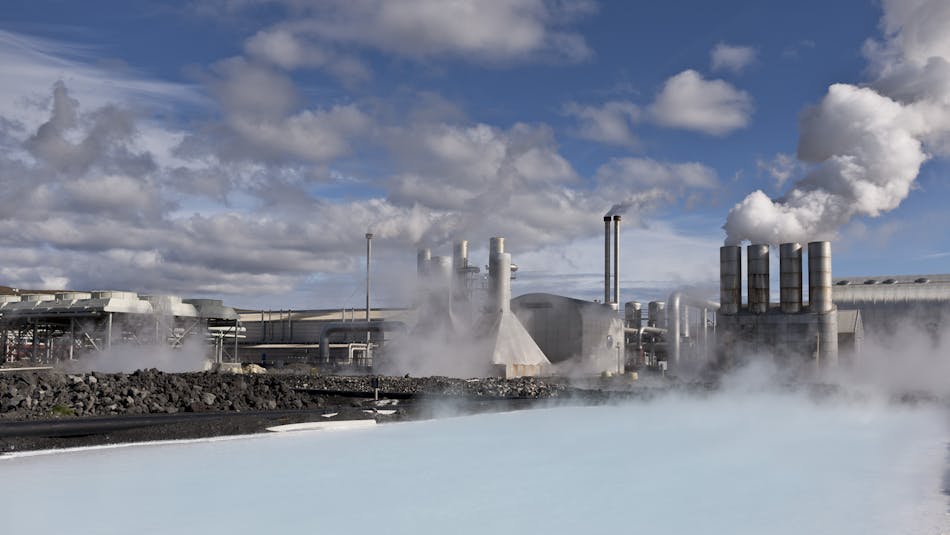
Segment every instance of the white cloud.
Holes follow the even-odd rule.
[[[590,0],[496,0],[489,2],[470,0],[443,1],[439,0],[407,0],[399,2],[380,0],[333,0],[316,3],[304,3],[288,0],[284,2],[294,14],[294,21],[279,25],[283,35],[264,36],[248,45],[288,64],[295,64],[320,55],[310,42],[369,47],[386,53],[414,58],[453,57],[479,62],[498,63],[544,58],[573,62],[587,59],[592,53],[581,34],[564,28],[597,9]]]
[[[711,50],[711,69],[714,71],[721,71],[726,70],[738,74],[755,61],[757,53],[756,48],[749,46],[745,46],[731,45],[720,42]]]
[[[717,136],[722,136],[748,125],[753,111],[752,98],[745,92],[737,89],[723,80],[706,80],[695,70],[686,70],[668,79],[648,111],[654,121],[663,126],[691,130]]]
[[[792,154],[778,153],[771,160],[759,159],[755,162],[759,171],[765,173],[774,180],[775,187],[780,188],[797,172],[804,168]]]
[[[609,101],[599,107],[595,106],[584,106],[573,102],[565,105],[565,114],[577,118],[579,125],[576,132],[579,137],[603,143],[631,147],[638,145],[638,140],[631,127],[641,118],[641,112],[638,106],[630,102],[624,101]]]

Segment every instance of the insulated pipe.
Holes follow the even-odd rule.
[[[363,333],[368,331],[383,332],[399,330],[404,333],[408,330],[404,323],[397,321],[376,321],[374,322],[338,322],[328,323],[323,326],[321,330],[319,346],[320,346],[320,357],[322,362],[329,363],[330,359],[330,354],[329,339],[330,335],[338,332]]]
[[[608,215],[604,217],[604,300],[604,304],[611,304],[610,279],[610,225],[611,217]]]
[[[747,247],[748,281],[748,305],[749,311],[756,314],[763,314],[768,312],[770,296],[769,277],[769,244],[752,244]]]
[[[612,303],[618,306],[620,302],[619,269],[620,247],[620,229],[621,215],[614,215],[613,218],[614,229],[613,274],[613,296]]]
[[[737,245],[728,245],[720,248],[720,290],[721,310],[722,314],[736,315],[741,307],[741,290],[742,260],[741,247]]]
[[[780,247],[780,308],[783,313],[799,313],[802,308],[802,246],[798,243],[782,243]]]
[[[810,312],[822,314],[829,312],[833,309],[832,292],[832,271],[831,244],[827,241],[808,242],[809,299]]]

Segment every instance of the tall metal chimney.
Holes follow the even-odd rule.
[[[747,283],[748,303],[749,311],[758,314],[768,313],[770,294],[769,267],[769,244],[752,244],[747,247],[748,278]]]
[[[741,289],[742,261],[741,247],[737,245],[728,245],[720,248],[720,312],[729,315],[737,314],[741,306]]]
[[[809,299],[809,308],[812,313],[827,313],[833,309],[832,292],[832,271],[831,244],[827,241],[808,242]]]
[[[604,304],[608,304],[611,302],[610,281],[610,225],[611,217],[605,214],[604,219],[604,300]]]
[[[802,246],[798,243],[782,243],[780,247],[780,305],[782,313],[799,313],[802,309]]]
[[[490,241],[489,272],[489,291],[492,311],[507,311],[510,307],[511,255],[504,252],[504,238],[494,236]]]
[[[620,245],[620,229],[621,215],[613,215],[614,231],[614,236],[613,281],[614,287],[612,303],[615,307],[619,307],[620,300],[619,271]]]

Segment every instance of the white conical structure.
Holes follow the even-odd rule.
[[[489,266],[489,296],[486,308],[476,326],[475,332],[477,343],[482,344],[488,354],[489,362],[506,377],[534,376],[541,375],[550,366],[550,362],[518,319],[510,310],[511,290],[510,286],[511,274],[511,255],[503,252],[503,238],[492,238]]]

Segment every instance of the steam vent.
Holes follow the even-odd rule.
[[[807,245],[808,271],[808,303],[803,302],[803,247],[797,243],[784,243],[779,246],[780,299],[778,303],[770,303],[770,245],[751,244],[746,249],[747,281],[747,303],[742,303],[742,251],[740,246],[728,245],[720,248],[720,283],[721,305],[718,317],[720,348],[720,358],[726,361],[733,360],[737,354],[753,356],[759,353],[771,353],[774,358],[785,363],[794,363],[794,359],[824,367],[836,366],[838,362],[838,311],[832,300],[831,244],[826,241],[815,241]]]

